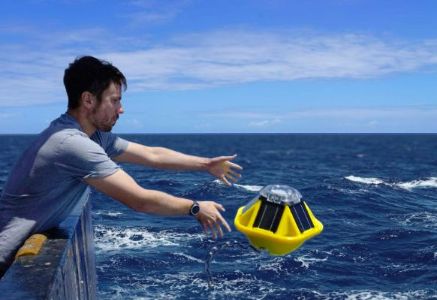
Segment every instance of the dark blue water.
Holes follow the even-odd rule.
[[[253,198],[261,187],[270,184],[287,184],[300,190],[315,215],[325,226],[322,234],[307,242],[298,250],[286,256],[274,257],[252,250],[244,236],[235,229],[220,240],[213,240],[202,232],[198,223],[188,217],[163,218],[136,213],[98,193],[93,193],[94,217],[99,297],[103,299],[342,299],[437,299],[437,135],[132,135],[125,138],[152,146],[157,145],[196,155],[211,156],[238,153],[237,163],[244,167],[243,178],[235,187],[227,187],[206,174],[168,172],[127,165],[123,166],[144,188],[162,190],[182,197],[220,201],[226,208],[225,217],[231,224],[238,208]],[[4,184],[8,172],[18,153],[33,137],[1,136],[0,187]],[[205,262],[210,259],[210,274],[205,273]]]

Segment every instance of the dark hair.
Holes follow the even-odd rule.
[[[80,106],[80,98],[83,92],[87,91],[95,95],[99,102],[101,100],[101,96],[104,90],[107,89],[112,82],[119,84],[126,90],[127,86],[126,79],[122,72],[110,63],[91,56],[77,57],[74,62],[69,65],[64,74],[64,83],[68,97],[68,109],[74,109]]]

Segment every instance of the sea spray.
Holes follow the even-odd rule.
[[[368,177],[369,178],[364,177],[360,177],[352,175],[344,177],[344,178],[352,182],[370,185],[383,185],[387,186],[401,188],[410,191],[417,188],[437,188],[437,177],[431,177],[423,179],[419,179],[405,182],[398,182],[390,183],[378,178]]]

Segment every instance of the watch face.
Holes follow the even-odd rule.
[[[197,202],[196,202],[192,205],[191,210],[191,214],[193,215],[197,215],[200,210],[200,208]]]

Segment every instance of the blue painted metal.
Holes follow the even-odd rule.
[[[89,189],[82,197],[71,214],[56,228],[47,232],[48,238],[39,254],[35,256],[26,256],[18,258],[11,266],[0,281],[0,299],[96,299],[96,283],[94,239],[91,217],[91,205],[89,199]]]

